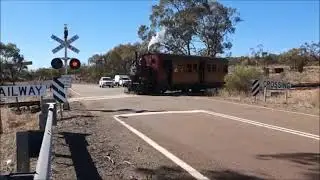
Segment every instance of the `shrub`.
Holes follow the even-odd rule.
[[[225,76],[225,83],[226,81],[225,87],[228,92],[233,92],[237,91],[239,93],[249,93],[251,89],[252,80],[256,79],[260,79],[260,78],[262,74],[256,68],[243,66],[244,65],[237,65],[232,73]]]

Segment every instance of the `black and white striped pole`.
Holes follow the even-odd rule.
[[[251,88],[251,92],[252,94],[255,98],[255,103],[256,101],[256,97],[259,93],[260,89],[260,85],[259,80],[253,80],[252,83]]]

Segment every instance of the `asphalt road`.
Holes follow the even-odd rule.
[[[86,111],[93,113],[98,120],[96,136],[102,136],[108,139],[108,144],[115,144],[119,147],[121,156],[125,156],[127,160],[134,164],[131,174],[138,175],[151,175],[157,179],[280,179],[295,180],[310,179],[314,180],[319,179],[320,173],[319,134],[319,116],[291,112],[233,103],[206,97],[164,96],[143,96],[123,95],[123,88],[100,88],[96,85],[73,85],[73,100],[83,102]],[[98,171],[103,179],[109,179],[104,175],[108,169],[99,166]],[[97,160],[96,166],[102,163]],[[104,148],[105,144],[99,148]]]

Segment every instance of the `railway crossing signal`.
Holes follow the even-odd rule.
[[[69,63],[70,68],[73,69],[79,69],[81,64],[79,60],[75,58],[72,58]]]
[[[65,56],[62,58],[56,58],[52,59],[51,64],[51,66],[55,69],[59,69],[63,67],[63,63],[62,60],[64,60],[65,75],[69,74],[68,73],[68,71],[67,64],[68,60],[70,60],[69,65],[71,69],[79,69],[81,65],[80,61],[76,58],[69,58],[67,55],[67,50],[69,49],[74,52],[77,53],[78,53],[81,51],[70,44],[75,41],[80,38],[79,37],[78,35],[75,35],[69,39],[68,38],[68,29],[66,24],[65,23],[64,32],[64,36],[63,40],[58,37],[54,35],[51,36],[51,38],[61,44],[60,45],[53,49],[52,52],[54,54],[63,49],[64,47],[65,51]],[[64,107],[65,109],[69,109],[69,104],[67,100],[63,101],[65,106]],[[65,89],[68,87],[64,86],[63,89]]]
[[[63,67],[63,63],[61,59],[59,58],[54,58],[51,62],[51,64],[52,68],[57,69],[59,69]]]
[[[65,57],[63,58],[54,58],[51,62],[51,66],[55,69],[59,69],[63,67],[62,59],[64,60],[65,74],[67,74],[67,61],[70,59],[71,59],[69,65],[71,69],[79,69],[81,64],[79,60],[75,58],[69,58],[67,55],[67,49],[69,49],[74,52],[77,53],[78,53],[81,51],[70,44],[72,43],[78,39],[79,39],[79,35],[75,35],[69,39],[68,38],[68,30],[66,25],[65,24],[64,31],[64,40],[63,40],[58,37],[54,35],[51,36],[51,38],[61,44],[60,45],[53,49],[52,52],[54,54],[63,49],[64,47],[65,51]]]

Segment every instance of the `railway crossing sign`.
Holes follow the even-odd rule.
[[[0,86],[0,97],[6,97],[4,98],[11,97],[15,97],[34,96],[43,96],[46,92],[46,86],[44,85],[30,84],[32,85],[28,84],[26,85],[22,85],[4,86]]]
[[[266,80],[262,82],[264,83],[260,85],[263,85],[263,88],[272,89],[280,90],[283,89],[290,89],[291,87],[291,83],[282,81],[280,81]]]
[[[73,42],[80,38],[79,37],[78,35],[74,35],[73,37],[68,40],[65,40],[65,41],[54,35],[52,35],[51,38],[61,44],[52,50],[52,51],[54,54],[61,50],[62,49],[66,47],[76,53],[78,53],[81,51],[70,44]]]

